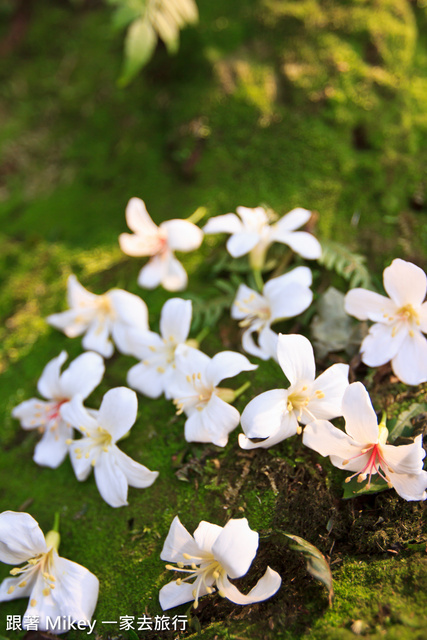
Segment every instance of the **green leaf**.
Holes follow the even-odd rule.
[[[130,629],[129,631],[128,629],[128,640],[139,640],[139,638],[135,631]]]
[[[157,41],[157,37],[155,32],[149,21],[145,18],[140,18],[132,23],[127,31],[125,43],[125,59],[123,72],[119,82],[121,86],[127,85],[144,65],[148,62],[154,50]]]
[[[388,421],[387,426],[389,430],[389,442],[392,443],[400,437],[406,437],[414,435],[414,428],[411,420],[427,410],[427,405],[423,403],[413,403],[408,409],[399,414],[400,415],[396,419]]]
[[[386,482],[377,475],[371,478],[371,482],[368,488],[368,479],[361,483],[357,483],[357,476],[347,483],[344,481],[342,486],[344,490],[343,497],[344,499],[348,499],[356,497],[362,495],[375,493],[386,490],[389,488]]]
[[[295,543],[291,545],[291,548],[304,554],[307,563],[306,567],[309,573],[316,579],[322,582],[328,590],[329,603],[331,606],[334,593],[333,588],[333,583],[331,571],[328,562],[321,552],[313,545],[299,536],[285,533],[285,535]]]

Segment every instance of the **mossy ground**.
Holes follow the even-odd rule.
[[[117,286],[142,295],[149,305],[151,326],[155,329],[161,306],[170,295],[162,290],[142,292],[135,283],[141,263],[121,255],[116,238],[125,229],[124,208],[130,196],[143,197],[155,220],[187,216],[203,205],[212,216],[265,202],[281,214],[298,205],[318,211],[317,234],[365,253],[376,284],[381,287],[381,269],[395,257],[410,259],[425,267],[427,234],[425,156],[427,146],[426,13],[421,3],[380,0],[373,11],[370,2],[335,2],[275,0],[199,0],[200,25],[183,33],[179,53],[171,59],[160,45],[152,62],[128,89],[118,89],[122,39],[111,30],[109,12],[100,2],[37,1],[17,43],[0,60],[1,161],[0,166],[0,315],[1,427],[0,434],[0,510],[27,510],[47,532],[57,511],[61,514],[62,554],[90,568],[101,580],[96,632],[103,640],[120,637],[119,625],[101,625],[120,616],[159,615],[158,592],[169,576],[158,556],[173,517],[177,514],[191,532],[202,519],[223,525],[228,518],[245,515],[261,537],[259,553],[248,577],[239,581],[243,588],[253,585],[268,564],[281,573],[284,587],[271,601],[242,608],[216,597],[202,599],[197,614],[204,638],[234,639],[245,638],[352,638],[351,624],[359,619],[368,638],[406,639],[426,638],[426,534],[423,505],[406,503],[391,492],[342,501],[342,474],[293,439],[269,451],[242,452],[233,433],[225,450],[184,442],[182,417],[175,417],[172,404],[140,397],[138,420],[122,449],[161,475],[149,490],[129,490],[129,507],[113,510],[100,499],[93,478],[78,484],[68,460],[57,471],[38,467],[31,461],[37,434],[23,431],[9,413],[18,402],[37,395],[36,383],[45,364],[65,348],[72,359],[82,351],[78,340],[69,340],[46,325],[43,317],[65,307],[66,276],[74,272],[84,285],[98,294]],[[184,257],[196,312],[195,334],[205,322],[211,327],[202,347],[211,355],[223,348],[239,349],[239,332],[222,309],[231,296],[216,286],[216,278],[231,278],[221,258],[221,242],[210,237],[200,252]],[[335,588],[334,607],[328,608],[326,591],[306,574],[303,560],[284,543],[283,530],[305,537],[330,558]],[[376,378],[360,367],[355,373],[369,385],[377,408],[396,415],[414,392],[392,381],[388,372]],[[275,363],[260,363],[258,371],[236,380],[236,388],[248,378],[253,384],[235,404],[241,410],[256,393],[282,385],[282,373]],[[107,389],[124,384],[132,359],[116,355],[109,361],[103,382],[86,403],[96,408]],[[0,606],[0,634],[11,640],[19,635],[5,630],[5,614],[24,614],[23,600]],[[315,267],[316,292],[332,283],[344,290],[345,280]],[[6,40],[12,23],[12,4],[3,0],[1,36]],[[307,332],[308,317],[283,328]],[[174,637],[178,634],[144,631],[140,638]]]

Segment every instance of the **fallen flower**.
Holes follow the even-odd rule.
[[[127,338],[129,329],[148,330],[148,311],[145,302],[137,296],[126,291],[118,289],[113,289],[102,295],[97,295],[88,291],[80,284],[75,276],[71,275],[67,281],[69,310],[48,316],[46,320],[49,324],[62,331],[70,338],[85,334],[82,341],[83,348],[87,350],[93,350],[108,358],[113,354],[114,348],[112,343],[109,339],[110,334],[116,344],[122,352],[127,353]]]
[[[423,334],[427,332],[427,302],[424,302],[427,288],[427,277],[423,270],[411,263],[397,258],[384,270],[383,277],[384,287],[390,298],[365,289],[358,288],[348,291],[345,300],[345,311],[360,320],[370,320],[374,322],[368,334],[361,344],[362,361],[370,367],[380,366],[390,361],[394,373],[403,382],[410,385],[417,385],[427,380],[427,340]]]
[[[355,472],[347,478],[346,482],[357,476],[359,483],[368,479],[368,488],[372,477],[377,474],[405,500],[424,500],[427,496],[427,472],[422,470],[425,453],[422,446],[422,435],[417,436],[412,444],[398,446],[387,443],[388,431],[383,421],[379,424],[368,393],[364,386],[358,381],[348,386],[343,398],[342,412],[345,419],[345,433],[324,419],[307,425],[304,430],[303,443],[324,456],[329,456],[333,466]]]
[[[23,597],[29,598],[29,604],[23,619],[23,629],[30,628],[25,617],[34,615],[38,622],[38,630],[48,632],[47,618],[58,621],[55,631],[60,634],[70,630],[70,623],[77,621],[89,625],[97,603],[99,583],[95,575],[82,566],[58,555],[59,535],[56,531],[50,531],[45,538],[36,520],[30,514],[6,511],[0,514],[0,561],[9,564],[19,564],[26,562],[25,566],[13,568],[10,573],[13,577],[3,580],[0,586],[0,601],[8,601]]]
[[[186,342],[190,330],[192,311],[192,301],[178,298],[172,298],[167,301],[162,308],[160,320],[160,335],[151,331],[133,331],[129,333],[129,354],[139,358],[141,362],[132,367],[128,372],[127,379],[129,386],[147,396],[153,398],[158,398],[163,392],[169,398],[168,389],[172,378],[175,374],[176,369],[175,358],[175,353],[178,346]]]
[[[81,439],[68,441],[70,448],[70,457],[77,479],[82,482],[88,477],[92,468],[94,468],[95,481],[102,497],[112,508],[127,505],[128,485],[137,488],[148,488],[157,478],[159,472],[153,472],[133,460],[119,449],[116,444],[131,428],[135,422],[137,413],[137,399],[135,391],[122,387],[109,390],[104,396],[99,411],[88,410],[83,406],[81,397],[76,396],[62,410],[63,417],[84,435]]]
[[[62,463],[68,452],[67,440],[73,437],[72,427],[62,417],[61,410],[77,393],[85,400],[101,381],[105,371],[104,362],[101,356],[95,353],[85,353],[76,358],[62,374],[61,368],[68,356],[66,352],[62,351],[59,356],[50,361],[45,367],[37,385],[39,392],[47,401],[32,398],[21,403],[13,409],[12,416],[20,421],[23,428],[27,430],[38,429],[44,433],[40,441],[36,446],[33,459],[39,465],[56,468]]]
[[[277,355],[279,363],[290,384],[289,389],[276,389],[262,393],[249,402],[242,413],[241,422],[244,433],[239,435],[239,444],[243,449],[268,448],[291,436],[302,432],[299,423],[304,425],[314,420],[334,418],[341,415],[341,405],[343,394],[348,385],[348,374],[349,366],[344,364],[334,364],[315,379],[315,360],[312,346],[308,339],[300,335],[287,335],[279,334]],[[253,443],[253,439],[263,439]]]
[[[152,289],[160,284],[169,291],[176,291],[185,289],[188,280],[186,271],[174,255],[174,251],[190,252],[198,248],[203,240],[203,231],[189,220],[175,219],[162,222],[158,227],[153,221],[147,211],[144,202],[138,198],[131,198],[126,209],[126,221],[133,234],[123,233],[119,236],[119,243],[123,252],[131,256],[151,256],[150,262],[141,269],[138,278],[138,283],[141,287]]]
[[[184,412],[188,417],[185,424],[185,439],[189,442],[197,442],[212,443],[223,448],[228,443],[228,435],[239,423],[240,415],[237,409],[229,404],[236,398],[239,391],[217,387],[223,379],[235,376],[242,372],[256,369],[257,365],[251,364],[249,360],[241,354],[229,351],[225,351],[217,354],[212,358],[198,350],[185,345],[180,345],[175,351],[176,373],[171,382],[168,391],[169,397],[173,398],[179,415]]]
[[[238,215],[231,213],[210,218],[203,229],[205,234],[218,233],[230,233],[231,235],[227,242],[227,249],[232,257],[237,258],[249,253],[251,266],[255,269],[262,269],[268,247],[274,242],[279,242],[287,245],[295,252],[307,259],[318,259],[321,255],[321,247],[315,236],[303,231],[297,232],[296,230],[307,222],[312,215],[310,211],[302,208],[296,208],[286,214],[276,222],[270,225],[269,215],[263,207],[251,208],[240,206],[236,209]]]
[[[310,269],[306,267],[298,267],[279,277],[271,279],[264,286],[262,295],[243,284],[239,286],[231,311],[232,318],[240,320],[239,326],[245,329],[242,335],[242,346],[246,352],[265,360],[277,357],[277,335],[271,328],[271,324],[279,320],[296,316],[309,307],[312,301],[313,294],[309,287],[312,283],[312,274]],[[253,334],[258,334],[258,344],[254,342]]]
[[[173,521],[160,556],[162,560],[177,563],[177,567],[166,565],[167,569],[180,572],[188,575],[162,587],[159,594],[160,605],[164,611],[194,599],[194,608],[197,608],[200,597],[214,592],[216,587],[220,596],[226,598],[239,605],[249,604],[262,601],[274,595],[281,586],[281,578],[277,572],[268,567],[265,573],[248,595],[243,595],[227,578],[238,578],[246,574],[256,554],[259,541],[258,533],[250,529],[247,519],[232,519],[223,527],[202,521],[191,537],[176,515]]]

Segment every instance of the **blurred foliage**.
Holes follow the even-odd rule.
[[[117,7],[113,16],[113,25],[117,28],[127,27],[124,51],[125,57],[122,75],[119,82],[122,86],[128,84],[152,56],[159,36],[166,46],[169,53],[176,53],[179,45],[179,30],[187,25],[196,23],[198,19],[198,12],[195,0],[107,0],[108,3]]]

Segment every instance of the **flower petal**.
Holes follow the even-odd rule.
[[[19,564],[41,553],[45,553],[47,548],[44,536],[38,524],[34,518],[26,513],[6,511],[0,514],[0,561],[7,564]]]
[[[232,578],[237,578],[246,574],[257,552],[259,541],[259,535],[249,527],[248,520],[245,518],[229,520],[216,539],[212,546],[212,552],[216,559],[225,570],[228,576]]]
[[[47,426],[41,439],[38,443],[35,448],[33,459],[37,464],[51,468],[57,468],[64,460],[68,452],[67,440],[73,438],[73,432],[69,425],[63,419],[58,419],[53,426]]]
[[[274,235],[284,233],[292,232],[299,228],[308,222],[312,215],[311,211],[300,207],[293,209],[279,219],[273,226],[274,232],[273,230]],[[273,238],[276,240],[276,237]]]
[[[106,358],[111,357],[114,351],[114,347],[112,343],[109,339],[110,329],[110,322],[104,318],[100,319],[97,316],[89,327],[87,332],[83,338],[82,345],[85,350],[94,351]]]
[[[228,434],[236,428],[239,422],[240,415],[236,408],[218,398],[214,393],[211,398],[202,411],[194,411],[187,420],[185,426],[185,439],[189,442],[208,442],[220,447],[224,447],[228,441]]]
[[[203,231],[193,223],[187,220],[177,219],[173,219],[161,223],[159,227],[167,233],[168,243],[169,248],[173,251],[189,252],[199,248],[203,240]]]
[[[140,331],[144,331],[148,330],[148,309],[144,300],[138,296],[121,289],[112,289],[106,294],[106,298],[110,301],[116,317],[118,321],[127,325]]]
[[[309,307],[313,299],[313,292],[308,288],[297,283],[288,283],[285,288],[280,291],[276,290],[270,290],[269,299],[271,310],[271,323],[280,319],[294,317],[299,315]]]
[[[423,466],[423,460],[426,454],[422,445],[422,437],[420,434],[411,444],[398,446],[387,444],[381,446],[381,452],[388,466],[397,474],[404,473],[413,475],[421,473]]]
[[[304,381],[313,381],[315,378],[315,363],[313,349],[309,340],[303,336],[295,334],[287,335],[279,334],[278,341],[278,360],[281,367],[291,385]]]
[[[97,603],[99,588],[99,582],[97,577],[84,567],[65,558],[57,557],[54,562],[55,572],[55,576],[58,582],[58,586],[52,593],[52,597],[57,604],[63,616],[69,616],[74,621],[81,621],[90,622]]]
[[[275,389],[260,394],[251,400],[246,406],[241,415],[241,424],[247,438],[267,438],[278,432],[281,427],[284,418],[288,412],[286,405],[287,395],[286,391],[279,389]]]
[[[102,498],[111,506],[115,508],[127,505],[128,483],[125,475],[122,470],[117,464],[114,455],[110,448],[109,452],[101,451],[94,468],[95,481]]]
[[[253,336],[258,330],[257,325],[253,323],[247,330],[243,332],[242,337],[242,346],[245,351],[250,354],[263,360],[268,360],[271,356],[271,354],[263,348],[255,343]]]
[[[233,213],[229,213],[227,214],[213,217],[208,220],[206,224],[203,228],[203,232],[206,234],[225,233],[235,234],[241,232],[243,228],[242,224],[237,215]]]
[[[342,415],[342,403],[343,395],[349,385],[348,377],[349,371],[349,365],[342,364],[338,363],[333,365],[323,372],[314,382],[312,387],[313,395],[308,407],[311,413],[318,419],[323,419],[328,420]],[[318,395],[323,394],[321,398],[316,398],[316,391]]]
[[[363,362],[369,366],[374,367],[380,366],[386,363],[395,357],[407,335],[407,331],[402,325],[396,334],[396,326],[390,326],[383,324],[374,324],[370,329],[368,334],[364,339],[361,345],[361,353]]]
[[[93,440],[90,438],[82,438],[71,443],[69,451],[71,463],[76,477],[79,481],[85,481],[88,477],[92,469],[92,460],[96,460],[96,454],[99,447],[95,448],[93,446]],[[86,451],[90,451],[91,454],[87,459],[85,453]]]
[[[244,232],[240,232],[234,234],[227,239],[226,247],[228,251],[232,257],[237,258],[242,256],[250,252],[260,241],[260,236],[256,233]]]
[[[267,307],[268,303],[264,296],[255,291],[244,284],[240,284],[234,301],[231,310],[231,318],[240,320],[245,318],[249,315],[253,315],[257,311]]]
[[[226,576],[221,576],[218,581],[218,585],[222,594],[228,599],[236,604],[244,605],[262,601],[271,597],[277,592],[281,585],[281,578],[277,572],[268,567],[265,573],[247,595],[242,594],[232,583],[230,583]]]
[[[40,394],[47,399],[63,399],[60,381],[60,376],[61,368],[69,355],[64,351],[62,351],[59,356],[50,361],[45,367],[39,380],[38,379],[37,387]]]
[[[68,277],[67,284],[67,300],[70,308],[77,308],[77,312],[83,310],[87,307],[92,309],[97,300],[98,296],[89,291],[79,282],[74,274],[73,274]]]
[[[88,397],[101,381],[105,371],[105,367],[103,359],[98,353],[88,352],[77,357],[62,374],[60,378],[60,385],[63,398],[69,399],[78,394],[84,399]]]
[[[178,516],[175,516],[165,541],[163,547],[160,557],[162,560],[175,563],[180,562],[185,563],[187,559],[183,557],[183,553],[193,556],[197,556],[200,550],[195,541],[180,521]]]
[[[258,339],[259,345],[264,354],[264,358],[262,359],[267,359],[266,356],[270,357],[277,361],[278,334],[271,330],[269,326],[266,326],[260,331]]]
[[[164,288],[169,291],[180,291],[186,288],[188,281],[188,276],[182,264],[177,260],[173,254],[170,254],[167,264],[167,269],[162,279],[161,283]]]
[[[345,295],[344,305],[346,313],[360,320],[369,320],[386,324],[390,322],[390,317],[392,317],[396,310],[396,304],[388,298],[375,292],[360,288],[353,288]]]
[[[108,432],[116,442],[128,432],[134,424],[136,420],[138,404],[136,393],[132,390],[125,387],[118,387],[108,390],[104,396],[97,416],[98,424]]]
[[[61,417],[68,423],[79,430],[84,429],[93,430],[97,428],[98,424],[94,417],[91,415],[83,405],[82,398],[77,395],[70,401],[61,406],[60,411]]]
[[[322,251],[320,243],[312,234],[305,232],[292,232],[280,234],[280,238],[277,237],[276,240],[285,244],[291,248],[296,253],[307,259],[317,259],[321,257]]]
[[[195,588],[195,583],[184,582],[179,584],[175,581],[172,581],[161,588],[159,594],[159,600],[162,610],[164,611],[188,602],[194,601],[193,592]],[[207,594],[208,593],[205,585],[201,584],[199,588],[199,598]]]
[[[213,553],[212,548],[214,544],[223,530],[223,527],[204,521],[201,521],[198,526],[194,533],[194,539],[196,543],[199,550],[207,554]],[[203,553],[199,553],[199,556],[203,556]]]
[[[12,409],[12,416],[20,421],[22,428],[27,429],[34,429],[46,425],[49,420],[49,413],[57,406],[57,402],[45,402],[36,398],[32,398],[21,403]]]
[[[397,353],[392,360],[392,369],[396,376],[404,383],[410,385],[417,385],[427,381],[427,340],[421,332],[413,330],[413,335],[408,334],[402,343]]]
[[[151,471],[143,465],[135,461],[116,447],[114,447],[114,455],[116,463],[124,474],[126,478],[128,485],[137,488],[146,488],[152,485],[158,476],[160,474],[156,471]]]
[[[333,426],[330,422],[323,420],[318,420],[309,424],[304,428],[302,441],[304,445],[316,451],[324,457],[329,456],[333,465],[339,468],[354,471],[359,471],[363,469],[369,459],[369,455],[360,455],[363,445],[354,441],[350,436]]]
[[[136,234],[152,234],[157,232],[158,228],[148,213],[146,207],[145,203],[141,198],[134,197],[129,200],[127,205],[125,214],[128,227]]]
[[[185,342],[190,331],[192,312],[192,304],[191,300],[184,300],[180,298],[170,298],[163,306],[160,319],[160,331],[164,339],[179,344]]]
[[[161,255],[154,255],[141,270],[139,273],[137,282],[139,286],[149,289],[153,289],[159,286],[165,271],[165,265]]]
[[[0,602],[5,602],[20,598],[30,597],[33,590],[37,575],[37,570],[25,576],[25,585],[22,587],[18,586],[24,583],[24,579],[22,575],[14,578],[5,578],[0,585]]]
[[[85,332],[90,324],[93,320],[95,314],[93,309],[86,309],[79,311],[71,309],[66,311],[50,315],[46,318],[46,322],[57,329],[64,332],[67,337],[72,338],[79,336]]]
[[[412,475],[411,474],[393,473],[388,472],[388,476],[392,485],[398,494],[407,501],[418,500],[425,500],[427,497],[427,471],[421,471],[420,473]]]
[[[422,304],[426,296],[427,284],[427,277],[424,271],[412,263],[400,259],[396,259],[392,261],[391,265],[384,270],[383,277],[385,290],[399,308],[400,307],[410,303],[414,306],[418,306]]]
[[[164,392],[164,371],[159,372],[157,365],[152,365],[148,362],[142,362],[129,369],[127,376],[127,382],[130,387],[151,398],[159,398]]]
[[[275,292],[281,290],[291,284],[298,284],[304,287],[310,287],[312,284],[312,273],[310,268],[302,266],[295,268],[288,272],[278,277],[270,279],[264,286],[263,293],[269,297],[276,294]]]
[[[209,363],[206,369],[206,381],[215,388],[224,379],[233,377],[244,371],[249,371],[257,369],[258,365],[254,365],[249,361],[247,357],[240,353],[229,351],[226,351],[215,354]]]
[[[349,385],[343,396],[342,411],[346,423],[345,428],[347,434],[357,442],[365,444],[370,443],[375,443],[378,441],[379,431],[377,418],[369,394],[361,382],[356,382]]]

